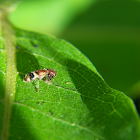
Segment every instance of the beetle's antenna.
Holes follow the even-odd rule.
[[[56,82],[58,84],[57,80],[55,79],[54,79]]]

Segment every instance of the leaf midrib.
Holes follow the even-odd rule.
[[[14,31],[11,25],[8,21],[7,19],[7,15],[4,15],[2,12],[1,14],[2,16],[0,18],[2,25],[2,34],[4,42],[6,57],[6,78],[5,83],[4,106],[3,124],[1,138],[3,140],[7,140],[9,136],[9,131],[10,121],[12,109],[12,105],[14,101],[15,92],[16,80],[17,71],[16,68],[16,61],[15,50],[16,52],[15,45],[15,38]]]

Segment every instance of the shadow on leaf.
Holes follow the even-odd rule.
[[[0,72],[0,91],[1,95],[0,93],[0,99],[3,99],[4,98],[5,88],[5,82],[4,78],[5,80],[4,74]]]
[[[20,75],[21,79],[25,78],[24,77],[24,74],[26,74],[30,72],[34,71],[40,68],[39,64],[37,60],[32,54],[32,53],[28,51],[30,50],[26,50],[23,46],[19,46],[19,48],[18,48],[16,53],[17,59],[17,70],[19,73],[23,73],[21,74]]]
[[[104,95],[106,91],[106,87],[108,87],[106,83],[105,83],[100,75],[93,71],[92,71],[88,68],[82,64],[69,59],[67,61],[67,68],[70,75],[75,85],[77,90],[81,95],[81,97],[83,101],[92,112],[93,108],[94,100],[97,100],[100,96]]]
[[[28,114],[28,112],[26,107],[18,105],[18,102],[17,104],[13,104],[12,113],[11,120],[10,131],[10,135],[9,139],[14,139],[18,140],[22,139],[37,140],[39,139],[37,138],[35,133],[32,130],[33,124],[31,125],[29,120],[33,118],[28,118],[28,115],[30,116],[30,114]]]

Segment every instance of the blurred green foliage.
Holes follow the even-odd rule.
[[[139,29],[140,25],[140,5],[139,1],[129,1],[125,0],[117,1],[103,1],[81,0],[76,1],[74,0],[63,0],[55,1],[57,0],[47,1],[26,1],[21,2],[16,11],[9,16],[12,23],[18,27],[28,30],[36,31],[46,33],[51,33],[65,39],[73,44],[78,48],[92,61],[94,65],[110,87],[111,87],[124,92],[132,98],[134,99],[140,95],[139,88],[140,75],[139,74],[140,69],[139,65],[140,39],[139,40],[140,33]]]
[[[18,6],[15,12],[10,15],[9,17],[15,26],[31,31],[35,31],[43,33],[48,33],[48,32],[55,35],[58,34],[63,31],[70,22],[80,13],[85,11],[95,0],[51,0],[38,0],[34,1],[30,0],[23,0]]]

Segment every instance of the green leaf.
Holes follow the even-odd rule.
[[[49,139],[56,140],[60,139],[65,140],[132,140],[140,140],[140,126],[139,119],[132,100],[123,93],[113,89],[108,86],[92,64],[83,54],[72,45],[66,41],[54,37],[50,35],[46,35],[24,31],[15,28],[15,34],[9,26],[7,33],[3,29],[6,26],[2,26],[2,33],[0,39],[0,94],[0,109],[1,113],[0,122],[0,129],[1,139],[6,140],[23,140],[27,139],[32,140],[47,140]],[[39,92],[36,92],[36,81],[32,82],[23,82],[25,74],[43,68],[51,68],[57,71],[56,81],[52,78],[52,84],[47,84],[42,80],[39,81]]]

